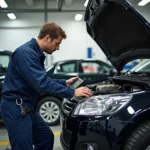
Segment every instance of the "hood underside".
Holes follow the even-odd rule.
[[[87,31],[100,47],[106,55],[107,57],[110,61],[116,68],[119,71],[123,69],[124,65],[132,60],[146,58],[150,58],[150,25],[134,7],[129,3],[125,0],[90,0],[86,9],[85,15],[85,19],[87,28]]]

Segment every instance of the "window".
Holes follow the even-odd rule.
[[[101,69],[101,68],[100,64],[99,64],[95,62],[81,62],[81,66],[82,66],[83,73],[99,73]]]
[[[107,65],[98,63],[99,62],[81,62],[81,66],[82,66],[83,73],[108,73],[110,69]]]
[[[9,56],[5,55],[0,55],[0,74],[3,73],[5,73],[8,67],[9,60]]]
[[[150,72],[150,59],[143,59],[140,63],[131,69],[130,72]]]
[[[110,67],[106,66],[108,65],[102,64],[102,69],[104,73],[109,73],[110,71]]]
[[[58,65],[56,69],[57,72],[62,72],[71,73],[76,72],[76,65],[73,61],[72,63],[67,63]]]

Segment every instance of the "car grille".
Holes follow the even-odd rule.
[[[78,102],[81,98],[79,96],[78,98],[76,97],[74,98],[73,98],[69,100],[66,101],[63,107],[63,109],[64,113],[68,116],[73,109],[77,104]]]

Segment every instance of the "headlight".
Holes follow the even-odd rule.
[[[110,95],[105,95],[93,96],[82,102],[78,104],[74,112],[74,115],[106,115],[111,114],[119,110],[125,105],[132,99],[132,95],[128,94],[114,94]]]

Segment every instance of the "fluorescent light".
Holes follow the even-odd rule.
[[[143,0],[137,4],[139,5],[137,6],[144,6],[150,2],[150,0]]]
[[[89,0],[86,0],[84,4],[85,7],[87,7]]]
[[[75,19],[76,21],[80,21],[82,19],[83,15],[81,14],[76,14]]]
[[[8,6],[6,2],[4,1],[6,0],[0,0],[0,6],[3,8],[7,8]]]
[[[11,20],[16,19],[16,16],[12,13],[8,13],[7,15]]]

